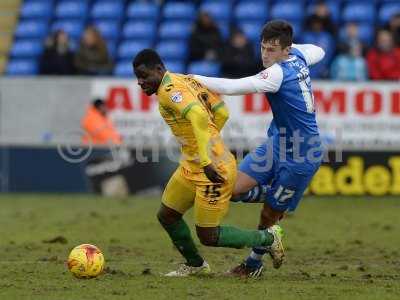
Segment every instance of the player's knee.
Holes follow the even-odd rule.
[[[241,193],[242,195],[241,191],[240,186],[239,188],[236,184],[232,193],[232,197],[236,197],[240,195]]]
[[[233,196],[239,196],[239,195],[247,192],[252,188],[258,184],[256,180],[252,178],[248,175],[244,173],[239,171],[238,174],[238,175],[233,192]]]
[[[182,216],[182,215],[175,211],[163,205],[162,205],[159,210],[157,214],[157,218],[161,225],[170,225],[178,221]]]
[[[162,225],[166,224],[166,218],[162,211],[160,210],[162,209],[160,209],[157,214],[157,218],[160,224]]]
[[[236,182],[236,183],[233,190],[232,195],[233,196],[238,196],[244,193],[248,192],[249,188],[245,185],[240,183],[241,182]]]
[[[196,226],[196,229],[197,235],[202,245],[209,246],[217,246],[218,242],[218,227],[202,227]]]

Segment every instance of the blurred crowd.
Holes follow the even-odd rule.
[[[62,30],[57,31],[47,38],[45,42],[45,49],[40,60],[40,73],[48,75],[71,75],[75,74],[82,75],[107,75],[111,74],[113,66],[112,59],[108,51],[106,42],[102,37],[98,29],[93,26],[90,26],[85,29],[78,48],[76,52],[72,51],[68,35]]]
[[[311,43],[321,46],[327,52],[323,63],[316,65],[311,71],[314,78],[341,80],[349,81],[376,80],[400,80],[400,13],[392,16],[389,22],[380,28],[376,28],[374,42],[370,45],[361,39],[359,26],[355,23],[347,24],[344,31],[339,32],[339,29],[332,20],[329,8],[321,1],[315,8],[313,13],[306,18],[304,25],[304,32],[299,36],[295,36],[295,43]],[[206,12],[200,12],[198,17],[194,24],[189,41],[189,62],[201,60],[209,60],[219,62],[221,66],[221,76],[232,78],[242,77],[254,74],[262,69],[259,54],[258,45],[254,45],[239,28],[231,28],[229,37],[224,39],[215,21]],[[45,50],[41,57],[40,74],[63,75],[112,75],[113,62],[105,41],[98,30],[94,26],[90,26],[85,29],[76,51],[72,51],[68,35],[62,31],[55,32],[46,39]]]

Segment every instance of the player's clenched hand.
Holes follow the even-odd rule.
[[[216,183],[222,183],[225,181],[223,177],[217,173],[217,172],[212,165],[213,164],[206,165],[203,169],[206,176],[211,182]]]

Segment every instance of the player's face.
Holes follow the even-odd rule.
[[[144,64],[137,66],[134,71],[136,76],[138,80],[139,85],[146,95],[151,95],[157,92],[158,88],[161,83],[163,75],[163,74],[162,70],[157,67],[153,68],[148,68]]]
[[[279,40],[275,40],[265,41],[263,40],[261,44],[261,50],[263,65],[266,69],[267,68],[271,66],[275,63],[282,60],[286,59],[289,53],[290,47],[282,48],[279,42]]]

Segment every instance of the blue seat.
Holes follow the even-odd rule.
[[[224,39],[225,39],[229,38],[230,30],[230,23],[225,21],[217,21],[217,24],[216,24],[223,38]]]
[[[103,18],[118,19],[123,17],[124,13],[124,6],[122,1],[116,1],[118,0],[111,1],[97,0],[99,1],[95,2],[92,8],[90,16],[94,19],[98,19]]]
[[[371,45],[373,41],[375,33],[375,28],[373,24],[367,23],[359,23],[361,24],[357,24],[358,28],[358,36],[360,40],[364,43],[368,45]],[[342,26],[339,32],[339,36],[342,41],[346,42],[348,38],[346,34],[346,26]]]
[[[156,50],[162,58],[162,59],[167,60],[182,60],[186,59],[188,52],[188,46],[186,42],[184,41],[162,41],[156,45]]]
[[[192,20],[195,18],[196,14],[196,10],[194,4],[190,3],[180,2],[167,2],[164,6],[163,12],[163,16],[165,19],[178,20]]]
[[[242,1],[235,7],[234,12],[235,18],[239,21],[241,21],[246,20],[255,22],[257,21],[261,22],[265,22],[266,21],[268,17],[268,13],[267,6],[264,1]]]
[[[150,42],[140,41],[130,40],[126,40],[122,42],[119,45],[117,52],[117,56],[121,59],[130,59],[132,60],[137,53],[142,50],[146,48],[150,48],[152,46]]]
[[[346,5],[347,4],[354,3],[352,4],[357,3],[358,3],[369,2],[367,3],[377,4],[377,3],[385,1],[385,0],[370,0],[365,1],[357,0],[341,0],[342,3]],[[386,0],[387,1],[397,1],[395,0]]]
[[[192,23],[190,22],[168,21],[162,23],[159,27],[159,37],[162,39],[187,39],[189,36],[191,32],[192,28]]]
[[[38,64],[37,59],[12,59],[8,62],[6,70],[6,74],[11,76],[26,75],[34,75],[38,73]]]
[[[206,12],[215,20],[219,22],[222,21],[229,21],[231,17],[232,7],[232,5],[228,2],[205,2],[207,3],[203,3],[200,7],[200,11],[202,11]]]
[[[106,20],[98,20],[94,22],[95,27],[99,30],[103,38],[108,39],[118,39],[119,37],[120,32],[119,23],[118,21]]]
[[[183,61],[177,60],[164,60],[164,63],[167,69],[168,70],[175,73],[185,73],[185,64]]]
[[[225,3],[232,4],[237,0],[203,0],[202,3]],[[265,0],[267,1],[269,0]]]
[[[390,19],[393,15],[400,13],[400,2],[396,3],[388,3],[382,4],[382,5],[379,11],[379,22],[382,24],[386,24]]]
[[[314,32],[303,32],[302,37],[302,42],[307,43],[313,44],[317,45],[321,47],[325,50],[325,56],[322,61],[317,64],[310,69],[310,76],[313,78],[322,78],[327,76],[329,72],[329,65],[333,57],[334,52],[335,48],[334,46],[335,44],[333,38],[329,33],[325,32],[316,33]]]
[[[271,9],[271,18],[274,19],[284,19],[288,21],[295,21],[299,22],[299,21],[303,20],[304,16],[305,13],[304,8],[301,3],[297,2],[288,2],[280,3],[281,2],[274,4]]]
[[[332,35],[327,32],[320,32],[304,31],[302,35],[302,42],[308,44],[315,44],[321,46],[325,51],[327,56],[329,57],[329,53],[333,53],[334,49],[334,41]]]
[[[369,45],[371,45],[373,42],[375,34],[375,27],[373,24],[367,23],[361,23],[363,24],[358,24],[359,28],[359,36],[360,40]]]
[[[302,22],[292,21],[289,23],[292,25],[293,31],[293,35],[295,39],[299,38],[299,36],[300,38],[303,31],[303,26]]]
[[[132,3],[128,6],[126,16],[129,18],[133,18],[136,20],[142,20],[146,19],[151,20],[156,20],[159,16],[159,7],[157,4],[153,3],[139,3],[136,2]]]
[[[84,28],[84,23],[79,21],[73,20],[59,20],[57,21],[56,21],[52,24],[51,29],[53,31],[58,30],[62,30],[66,32],[71,38],[79,39],[80,38]]]
[[[115,76],[122,77],[130,77],[134,76],[133,72],[132,61],[129,59],[125,60],[118,61],[114,68],[113,73]]]
[[[48,28],[47,21],[38,21],[28,20],[26,21],[20,21],[15,31],[15,36],[18,38],[42,38],[47,35],[48,31]]]
[[[238,26],[243,32],[247,37],[248,39],[254,43],[258,44],[260,41],[260,36],[261,30],[264,24],[263,22],[241,22],[243,23],[239,23]]]
[[[219,76],[220,72],[220,65],[217,63],[210,61],[199,61],[197,62],[192,62],[188,67],[188,73],[193,74],[197,74],[207,76],[215,77]]]
[[[28,1],[30,2],[26,2],[21,6],[20,13],[21,17],[26,18],[49,18],[52,16],[53,12],[53,6],[51,1]]]
[[[56,8],[55,12],[55,16],[58,18],[85,18],[87,14],[88,10],[88,3],[83,1],[79,1],[68,0],[60,2],[59,2]]]
[[[43,46],[42,41],[37,39],[32,39],[34,40],[20,40],[14,41],[10,51],[10,54],[12,57],[25,58],[37,57],[41,54],[43,50]]]
[[[375,21],[376,12],[375,9],[375,5],[370,3],[348,3],[344,8],[342,12],[342,17],[343,21],[348,22],[369,22],[374,23]]]
[[[117,51],[117,44],[115,40],[106,40],[107,48],[108,51],[111,57],[112,56],[114,58],[116,57]]]
[[[156,23],[149,21],[142,22],[138,21],[128,21],[123,27],[122,34],[124,38],[131,39],[145,39],[149,40],[154,41],[156,36],[157,30]]]

